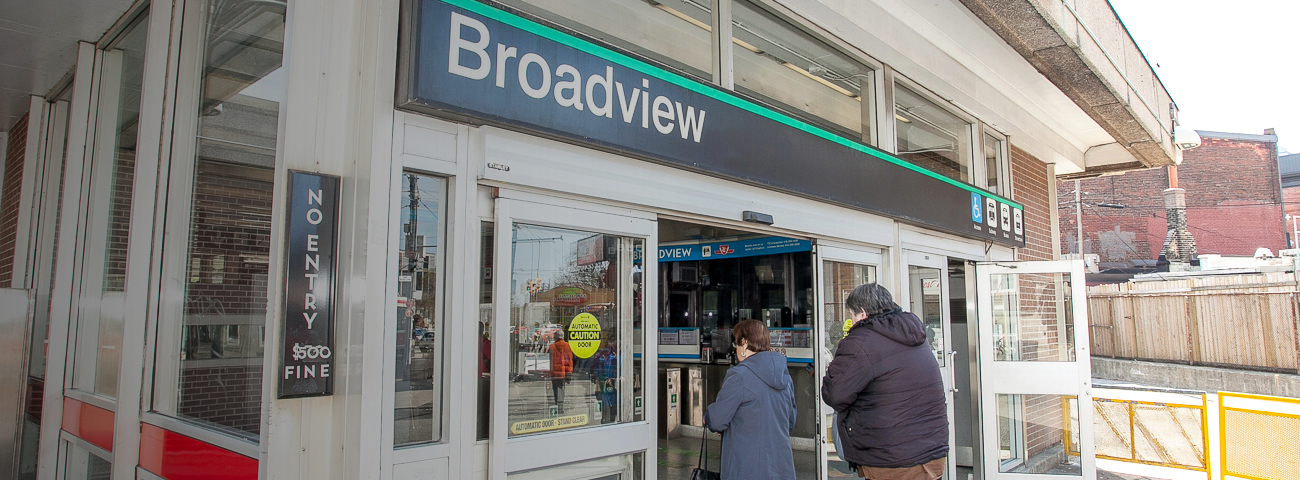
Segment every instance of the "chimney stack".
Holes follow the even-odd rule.
[[[1187,225],[1185,195],[1185,190],[1181,188],[1169,188],[1164,191],[1166,214],[1168,226],[1167,235],[1161,253],[1169,263],[1169,272],[1190,270],[1192,260],[1196,255],[1196,248],[1195,241]]]

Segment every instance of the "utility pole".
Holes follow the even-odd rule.
[[[1076,243],[1077,251],[1081,259],[1084,253],[1083,248],[1083,227],[1081,217],[1081,187],[1080,180],[1076,179],[1074,182],[1074,188],[1076,209],[1076,226],[1077,230]]]
[[[419,197],[417,181],[417,177],[412,174],[407,174],[409,182],[409,204],[408,208],[409,212],[406,256],[409,258],[415,258],[417,249],[417,229],[418,219]]]

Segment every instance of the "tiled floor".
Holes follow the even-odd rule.
[[[658,439],[658,478],[662,480],[689,480],[692,471],[700,461],[700,438],[684,436],[670,440]],[[794,451],[797,480],[818,480],[816,453],[807,451]],[[709,469],[715,471],[719,470],[721,444],[717,439],[717,435],[711,434],[708,443]],[[846,478],[833,475],[832,478]]]

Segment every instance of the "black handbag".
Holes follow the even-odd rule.
[[[720,473],[707,470],[707,444],[706,440],[708,432],[707,429],[703,429],[701,439],[701,455],[696,468],[692,471],[691,480],[721,480]]]

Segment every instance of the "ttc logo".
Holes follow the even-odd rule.
[[[983,223],[983,212],[982,208],[983,204],[983,199],[980,194],[972,192],[971,195],[971,209],[972,221],[975,223]]]
[[[729,246],[729,245],[725,244],[717,247],[716,253],[719,255],[727,255],[736,251]]]

